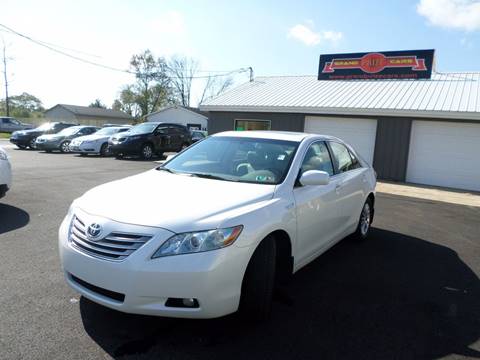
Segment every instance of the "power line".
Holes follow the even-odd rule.
[[[86,59],[80,57],[66,52],[62,50],[57,49],[56,47],[61,48],[60,46],[49,43],[43,41],[37,40],[29,36],[19,32],[5,25],[0,23],[0,27],[4,28],[8,32],[17,36],[21,37],[42,47],[46,48],[51,51],[78,61],[113,71],[125,73],[133,75],[139,75],[134,71],[126,69],[122,69]],[[214,77],[222,77],[232,75],[236,73],[241,73],[245,72],[250,71],[250,68],[241,68],[229,71],[220,74],[206,75],[195,76],[191,77],[185,76],[185,78],[198,79],[206,79]],[[182,77],[176,77],[166,76],[166,78],[173,79],[177,79]],[[67,50],[72,51],[79,53],[83,52],[71,49]],[[207,72],[204,70],[199,70],[196,72]],[[88,54],[92,56],[99,57],[99,56]],[[219,70],[214,72],[220,72]]]

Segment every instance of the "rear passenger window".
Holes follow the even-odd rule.
[[[351,155],[352,163],[351,169],[355,169],[363,167],[362,166],[360,162],[359,162],[357,157],[350,151],[349,150],[350,157]]]
[[[333,177],[334,173],[332,163],[328,149],[324,142],[318,142],[311,145],[307,151],[301,169],[301,173],[311,170],[315,170],[324,171]]]
[[[347,148],[342,144],[334,142],[329,142],[330,146],[332,150],[335,166],[339,173],[345,172],[353,169],[353,162],[349,152]]]

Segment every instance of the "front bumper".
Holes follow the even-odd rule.
[[[68,239],[68,233],[72,215],[68,215],[59,229],[59,247],[61,260],[67,283],[76,291],[93,301],[113,309],[128,313],[187,318],[215,318],[234,312],[238,309],[243,277],[250,255],[250,249],[233,245],[219,250],[193,254],[180,255],[151,259],[152,255],[164,241],[174,234],[164,229],[141,227],[155,233],[151,240],[122,261],[112,261],[104,260],[88,255],[72,246]],[[199,308],[167,307],[166,302],[168,298],[193,298],[198,300]],[[107,221],[116,228],[126,231],[135,232],[140,227],[120,223],[82,213],[88,219],[87,223],[95,222],[100,223]],[[91,288],[98,288],[123,295],[123,302]],[[87,283],[94,286],[82,286],[82,281]],[[75,277],[82,280],[76,282]]]
[[[117,143],[109,142],[109,148],[112,154],[117,155],[117,154],[130,155],[139,155],[141,151],[141,147],[142,143],[139,141],[126,141],[128,142]]]
[[[89,143],[85,144],[85,143],[76,144],[74,143],[69,145],[70,152],[77,153],[99,153],[100,151],[100,146],[102,146],[95,143]]]
[[[31,138],[26,137],[20,138],[12,138],[11,136],[10,141],[13,145],[14,144],[18,146],[29,146],[30,144]]]
[[[10,189],[11,185],[11,165],[9,161],[4,160],[0,160],[0,198],[4,197],[7,191]]]
[[[59,150],[61,142],[38,142],[37,140],[36,145],[37,150]]]

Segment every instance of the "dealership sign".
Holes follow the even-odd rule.
[[[338,54],[321,55],[320,59],[318,80],[324,80],[372,79],[413,79],[430,78],[433,64],[434,50],[412,50],[410,51],[397,51],[381,52]]]

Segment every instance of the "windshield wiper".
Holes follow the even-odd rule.
[[[161,166],[160,166],[156,168],[156,170],[161,171],[166,171],[173,174],[177,174],[178,173],[168,168]]]
[[[200,173],[189,173],[191,176],[203,178],[210,179],[228,181],[237,181],[235,180],[229,179],[219,176],[210,174]]]

